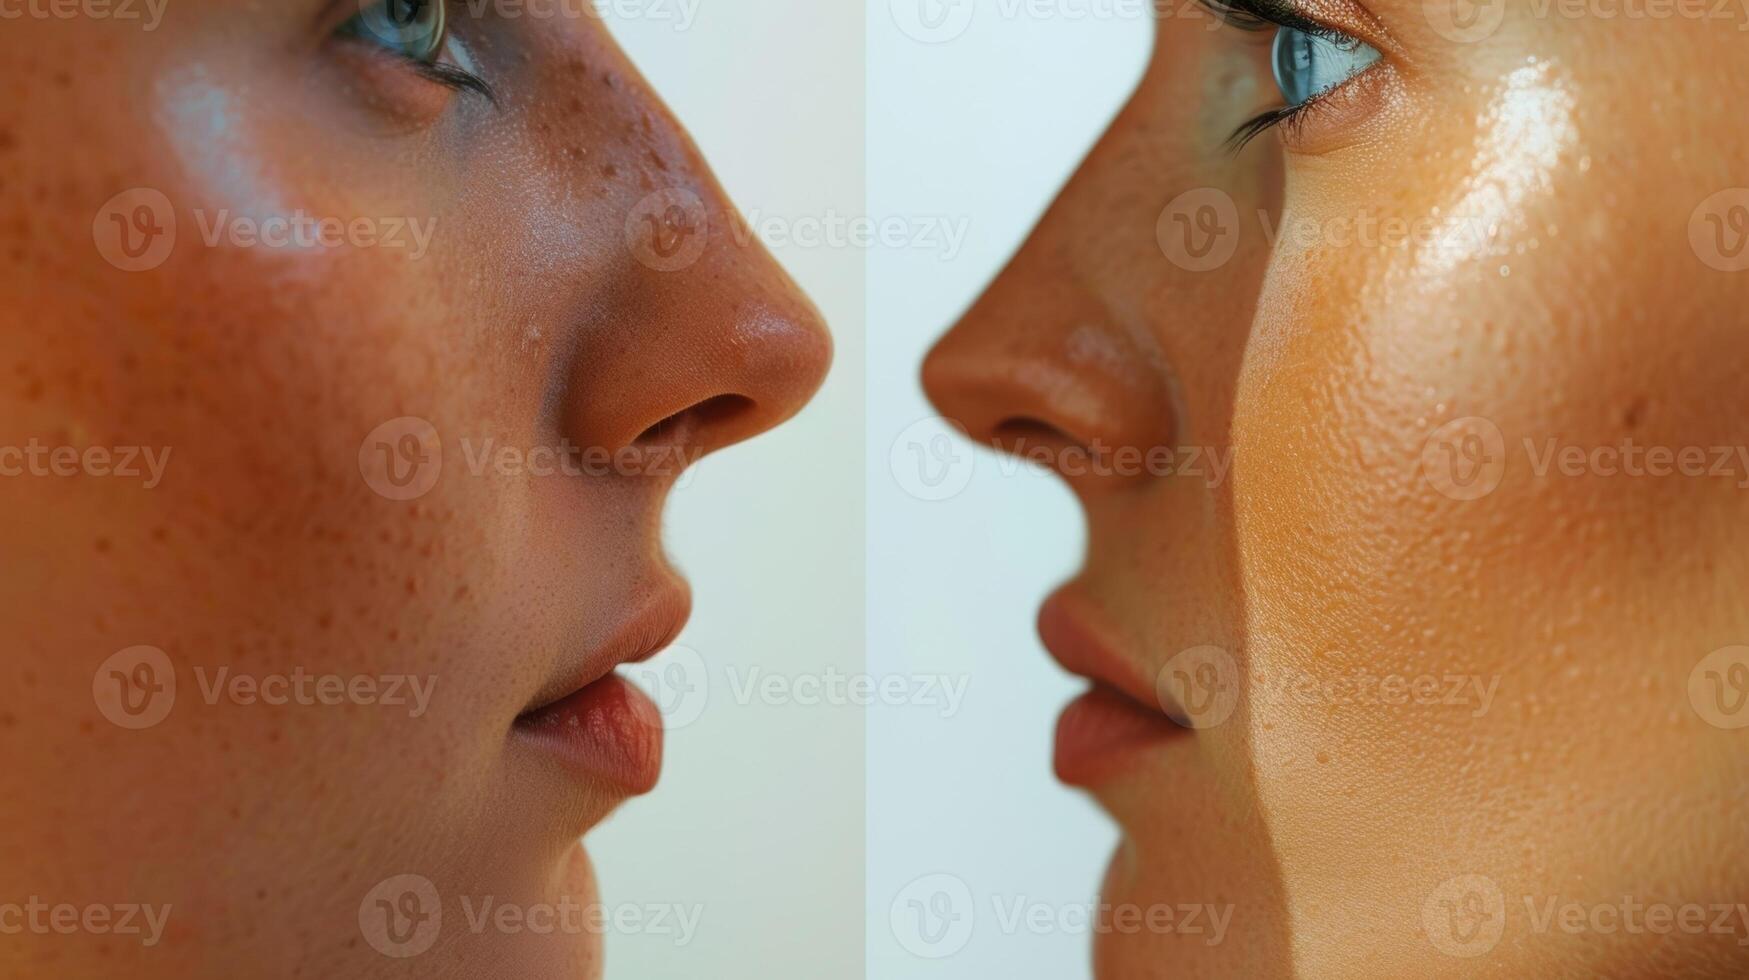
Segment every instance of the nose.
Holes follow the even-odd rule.
[[[1276,210],[1280,185],[1277,155],[1257,143],[1237,156],[1222,149],[1227,131],[1208,122],[1224,118],[1175,93],[1204,90],[1204,79],[1254,71],[1250,63],[1228,64],[1219,59],[1242,58],[1188,21],[1160,22],[1157,54],[1139,88],[1000,276],[926,357],[923,387],[941,413],[962,424],[973,439],[1054,467],[1078,493],[1132,486],[1172,473],[1178,450],[1225,445],[1234,381],[1269,250],[1264,236],[1244,232],[1235,216]],[[1208,218],[1212,201],[1225,205],[1214,239],[1179,248],[1169,234],[1180,231],[1178,218]],[[1231,105],[1235,123],[1249,113]]]
[[[568,335],[558,416],[562,432],[578,446],[616,459],[694,462],[703,456],[761,433],[796,415],[822,383],[832,358],[831,340],[818,311],[749,230],[680,125],[628,66],[622,83],[604,90],[612,100],[601,114],[624,111],[641,121],[628,129],[624,145],[595,151],[615,161],[602,167],[618,176],[604,183],[598,170],[585,171],[586,187],[611,196],[595,213],[608,245],[591,250],[582,262],[590,279],[608,285],[590,290]]]
[[[744,226],[719,187],[706,174],[684,184],[675,184],[633,205],[626,223],[625,297],[637,300],[611,306],[614,329],[582,330],[571,360],[563,426],[578,445],[615,452],[656,447],[681,448],[691,460],[757,435],[794,416],[823,382],[832,357],[831,341],[819,312]]]
[[[1146,334],[1125,329],[1106,307],[1043,246],[1054,227],[1048,218],[1022,252],[927,356],[923,370],[924,388],[939,411],[965,428],[973,439],[1051,467],[1075,485],[1093,487],[1139,479],[1148,451],[1172,445],[1175,429],[1170,373],[1156,344]]]

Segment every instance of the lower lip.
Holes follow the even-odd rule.
[[[1137,754],[1157,745],[1191,734],[1162,712],[1149,709],[1104,684],[1096,684],[1092,689],[1069,704],[1060,717],[1057,726],[1053,767],[1059,780],[1071,786],[1088,787],[1120,774],[1131,767]]]
[[[659,780],[663,749],[663,723],[658,707],[629,681],[613,672],[563,699],[519,718],[516,725],[529,736],[549,746],[574,771],[605,781],[634,796],[649,792]]]

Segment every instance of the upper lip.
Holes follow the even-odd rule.
[[[684,626],[690,614],[691,601],[690,592],[684,581],[677,581],[651,591],[605,640],[586,652],[582,657],[562,663],[553,676],[534,696],[518,718],[532,715],[563,700],[605,677],[620,665],[649,659],[670,645]]]
[[[1153,677],[1134,661],[1124,656],[1104,628],[1103,619],[1088,598],[1071,585],[1058,590],[1044,602],[1039,611],[1037,627],[1040,638],[1049,653],[1066,670],[1112,688],[1151,710],[1166,711]]]

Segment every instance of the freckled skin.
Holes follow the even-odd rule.
[[[1689,674],[1714,649],[1749,642],[1743,467],[1727,478],[1537,474],[1525,445],[1739,446],[1749,444],[1749,338],[1741,313],[1748,279],[1710,267],[1689,244],[1690,215],[1714,192],[1749,185],[1738,115],[1749,35],[1705,22],[1543,18],[1516,2],[1488,39],[1459,45],[1432,32],[1420,2],[1370,6],[1399,46],[1382,78],[1283,140],[1270,134],[1228,163],[1195,135],[1204,64],[1236,41],[1184,20],[1163,20],[1148,77],[1009,268],[930,356],[924,377],[936,402],[982,439],[1055,428],[1063,442],[1230,447],[1234,468],[1221,488],[1181,478],[1071,479],[1089,515],[1087,564],[1071,585],[1150,676],[1180,650],[1207,643],[1229,650],[1244,678],[1233,719],[1161,748],[1094,792],[1125,831],[1103,893],[1110,903],[1234,903],[1229,939],[1216,947],[1175,935],[1097,935],[1094,956],[1100,980],[1176,977],[1735,977],[1749,972],[1746,926],[1718,935],[1536,931],[1526,903],[1717,905],[1749,901],[1744,734],[1708,724],[1689,698]],[[1209,273],[1175,267],[1154,244],[1152,221],[1177,194],[1209,186],[1226,192],[1242,217],[1235,257]],[[1422,451],[1440,425],[1476,415],[1500,429],[1507,464],[1498,489],[1476,500],[1453,499],[1426,475]],[[1442,883],[1463,874],[1493,880],[1506,900],[1503,938],[1476,958],[1454,958],[1436,946]],[[1376,678],[1469,675],[1496,686],[1491,702],[1392,704],[1281,693],[1292,678],[1322,685],[1361,672]],[[1485,216],[1480,248],[1439,255],[1424,247],[1339,240],[1332,228],[1363,213],[1434,229],[1462,214]],[[1151,377],[1065,357],[1066,338],[1091,326],[1144,355]],[[1269,243],[1253,217],[1279,185],[1279,226],[1308,222],[1318,233]],[[1358,24],[1352,7],[1317,5],[1337,28]]]
[[[0,445],[167,446],[172,455],[158,488],[119,478],[0,478],[0,620],[9,626],[0,732],[0,901],[170,904],[169,926],[157,947],[106,935],[6,936],[0,973],[23,976],[600,976],[600,936],[471,930],[462,896],[522,904],[594,901],[595,885],[577,838],[611,812],[624,793],[565,775],[511,731],[515,717],[677,577],[660,552],[659,509],[675,474],[573,477],[471,472],[461,441],[519,447],[666,445],[693,458],[756,434],[798,412],[824,376],[831,346],[813,308],[757,244],[732,234],[733,210],[689,140],[595,20],[467,20],[453,27],[501,102],[456,93],[325,34],[314,1],[253,7],[200,0],[176,6],[156,32],[105,20],[8,21],[0,52],[17,69],[0,120],[0,296]],[[195,210],[436,220],[428,255],[368,246],[297,251],[203,243]],[[434,686],[426,714],[380,705],[294,707],[207,703],[199,678],[232,673],[426,676]],[[114,193],[140,186],[162,190],[178,212],[178,246],[160,269],[128,274],[107,264],[93,245],[92,218]],[[164,650],[178,673],[177,704],[163,723],[137,733],[111,725],[93,703],[93,672],[114,652],[143,643]],[[407,960],[383,957],[360,935],[360,902],[377,882],[400,873],[428,877],[443,895],[444,927],[432,950]],[[445,441],[442,478],[416,501],[385,500],[360,476],[359,448],[374,427],[404,415],[427,419]],[[708,244],[690,267],[665,273],[641,264],[626,238],[627,217],[649,193],[672,188],[696,194],[708,214]],[[189,121],[222,102],[224,117],[201,134]]]

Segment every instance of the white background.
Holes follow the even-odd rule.
[[[772,249],[823,312],[834,331],[838,353],[828,383],[806,412],[784,427],[706,459],[669,505],[666,537],[676,562],[694,583],[695,615],[678,642],[696,652],[703,676],[688,678],[705,695],[698,720],[669,734],[662,783],[652,795],[631,802],[588,839],[605,904],[680,905],[702,910],[698,936],[681,948],[672,935],[608,935],[606,976],[611,980],[834,980],[861,977],[863,972],[864,716],[853,708],[738,701],[733,684],[755,668],[788,681],[863,670],[864,528],[860,438],[864,415],[864,255],[852,249]],[[859,6],[839,0],[698,0],[696,21],[686,31],[675,30],[674,2],[646,3],[648,18],[608,17],[619,41],[692,134],[740,209],[794,221],[864,208],[863,31]],[[652,666],[681,661],[669,653]]]
[[[1070,0],[1037,8],[1046,16],[1004,14],[1039,6],[1000,1],[872,0],[869,9],[869,204],[874,214],[951,215],[968,222],[966,245],[950,260],[924,249],[876,251],[870,255],[868,500],[870,661],[873,673],[942,672],[970,679],[966,704],[955,718],[876,712],[869,725],[868,976],[882,980],[1014,978],[1018,980],[1079,980],[1090,976],[1090,935],[1074,929],[1073,908],[1093,903],[1116,833],[1090,802],[1057,784],[1049,771],[1055,716],[1082,687],[1048,661],[1033,632],[1037,605],[1080,564],[1084,523],[1074,499],[1055,479],[960,446],[954,475],[966,488],[947,500],[926,503],[906,490],[918,488],[913,424],[932,415],[914,379],[924,350],[998,272],[1137,82],[1152,44],[1152,23],[1137,17],[1096,16],[1100,4]],[[926,901],[943,880],[961,888],[947,907],[961,917],[959,931],[922,944],[912,900]],[[1005,912],[1042,905],[1052,921],[1068,916],[1067,930],[1005,930],[997,905]],[[932,6],[943,29],[915,34]],[[910,891],[905,886],[933,873],[952,875]]]
[[[663,785],[590,837],[606,901],[702,906],[700,934],[683,949],[668,935],[609,936],[609,979],[808,980],[932,978],[1072,980],[1089,977],[1086,931],[1003,931],[996,909],[1044,905],[1053,919],[1092,902],[1115,834],[1091,804],[1053,782],[1048,766],[1055,714],[1079,689],[1040,650],[1031,626],[1038,601],[1077,566],[1083,527],[1072,497],[1052,480],[959,444],[944,462],[950,483],[920,484],[911,442],[933,452],[916,367],[930,343],[997,272],[1138,79],[1152,38],[1147,22],[1101,0],[868,0],[699,0],[693,25],[609,15],[620,41],[692,132],[740,208],[802,235],[808,221],[865,217],[894,230],[884,243],[788,242],[772,249],[826,313],[838,341],[837,363],[822,397],[791,426],[709,460],[670,506],[670,546],[695,583],[698,608],[678,650],[652,665],[692,664],[693,695],[674,702],[702,715],[671,735]],[[898,683],[910,702],[869,706],[739,703],[732,684],[757,668],[790,681],[862,673]],[[961,916],[943,943],[921,943],[911,899],[928,899],[950,881],[950,911]],[[936,683],[964,685],[964,701],[951,713]]]

